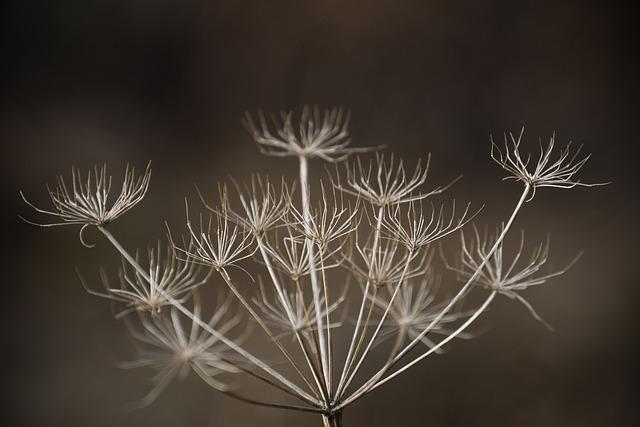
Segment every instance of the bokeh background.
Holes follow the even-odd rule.
[[[535,151],[538,137],[547,138],[555,131],[560,142],[574,140],[594,154],[583,175],[585,181],[612,181],[611,186],[570,191],[542,191],[517,220],[516,228],[525,228],[532,243],[549,232],[552,237],[552,264],[559,268],[581,249],[586,254],[566,276],[527,293],[539,312],[557,328],[553,334],[532,319],[521,305],[501,299],[481,320],[483,336],[454,344],[445,356],[432,358],[348,409],[344,423],[354,426],[611,426],[639,425],[634,369],[638,359],[639,286],[638,277],[637,66],[635,15],[623,3],[586,1],[490,1],[476,2],[418,1],[220,1],[128,0],[3,1],[0,136],[2,143],[3,305],[2,392],[0,421],[11,426],[246,426],[319,425],[315,416],[247,406],[215,393],[193,377],[173,384],[151,407],[131,412],[124,407],[148,391],[150,372],[123,371],[116,365],[134,354],[121,322],[113,321],[108,303],[86,295],[73,272],[76,264],[88,272],[117,265],[117,257],[95,234],[87,233],[100,244],[92,251],[82,247],[73,228],[39,230],[18,220],[18,214],[34,216],[18,197],[21,188],[37,203],[46,203],[44,184],[74,165],[85,168],[106,161],[119,175],[127,161],[140,167],[153,160],[152,186],[145,201],[112,228],[130,248],[143,246],[162,236],[164,220],[177,227],[183,222],[183,196],[194,197],[193,183],[210,188],[230,174],[241,178],[257,170],[293,176],[292,161],[261,157],[239,122],[244,110],[298,109],[306,103],[344,106],[353,112],[352,133],[356,146],[384,144],[407,160],[433,153],[432,183],[443,183],[462,172],[466,176],[447,196],[487,205],[477,222],[492,226],[510,212],[520,187],[499,181],[503,174],[490,160],[488,137],[526,125],[526,146]]]

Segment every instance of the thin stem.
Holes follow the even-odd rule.
[[[296,326],[293,313],[280,283],[276,275],[261,238],[259,236],[256,240],[261,254],[277,293],[289,319],[294,334],[300,346],[306,361],[311,371],[318,388],[326,399],[328,395],[319,375],[317,371],[317,368],[311,359],[309,351]]]
[[[346,390],[358,371],[375,341],[384,323],[393,304],[397,294],[402,285],[413,255],[413,250],[409,250],[403,271],[396,285],[393,293],[386,307],[383,315],[379,321],[377,327],[372,336],[367,346],[360,357],[358,362],[345,385],[344,388]],[[392,353],[397,350],[394,345],[394,349]]]
[[[283,390],[296,397],[314,406],[319,406],[319,402],[307,393],[264,362],[213,328],[208,324],[196,316],[176,299],[162,292],[164,297],[174,306],[186,316],[216,338],[233,350],[286,386]],[[111,233],[102,226],[97,226],[98,230],[104,235],[132,267],[146,280],[151,284],[151,279],[148,274],[131,256],[119,243]]]
[[[309,237],[305,237],[305,241],[308,253],[310,277],[312,287],[315,310],[316,326],[319,342],[321,362],[325,385],[330,395],[329,376],[330,378],[327,344],[324,329],[322,315],[322,307],[320,291],[314,257],[314,246],[312,241]],[[304,219],[308,226],[311,226],[310,197],[308,185],[308,162],[305,156],[301,155],[299,158],[299,168],[301,192]],[[324,299],[328,299],[327,294]]]
[[[321,361],[319,358],[320,351],[319,350],[319,342],[314,329],[312,325],[309,324],[304,326],[304,329],[307,329],[307,333],[310,335],[308,340],[313,347],[312,350],[316,358],[317,363],[320,368],[321,366]],[[301,308],[304,314],[304,318],[306,321],[310,321],[311,317],[309,313],[309,308],[305,301],[304,295],[304,291],[301,285],[299,276],[298,278],[292,279],[295,285],[297,294],[301,301]]]
[[[501,244],[512,225],[518,213],[524,204],[531,189],[530,185],[525,184],[522,194],[508,221],[494,244],[474,273],[456,295],[430,324],[387,365],[380,370],[366,383],[362,387],[352,394],[352,396],[358,396],[372,384],[380,378],[400,360],[405,355],[427,335],[432,329],[453,307],[463,296],[475,281],[490,258]],[[344,408],[344,402],[340,405]],[[353,401],[350,398],[346,400]]]
[[[482,271],[484,267],[491,257],[502,243],[506,235],[510,229],[517,215],[527,198],[531,187],[527,184],[524,188],[520,198],[513,212],[504,228],[494,244],[472,276],[468,280],[458,293],[440,313],[427,327],[424,331],[411,342],[394,360],[398,360],[415,346],[454,306],[462,297],[473,284]]]
[[[282,345],[276,336],[272,332],[264,322],[263,320],[255,311],[238,290],[236,286],[232,282],[226,270],[222,268],[219,272],[231,290],[245,308],[261,327],[268,336],[276,345],[294,368],[301,378],[307,385],[311,391],[315,393],[315,390],[304,373],[303,373],[298,365],[289,353]]]
[[[339,399],[344,389],[344,384],[350,372],[353,361],[357,355],[358,349],[362,341],[362,336],[358,339],[358,334],[360,326],[362,322],[362,318],[367,301],[370,300],[371,304],[368,311],[367,320],[363,326],[363,334],[367,326],[367,322],[370,317],[373,306],[373,299],[369,298],[369,290],[371,286],[371,281],[370,277],[372,273],[373,263],[372,261],[369,271],[369,276],[366,283],[356,323],[347,355],[338,387],[336,393],[336,399]],[[372,249],[372,256],[375,256],[379,243],[382,224],[382,218],[385,206],[381,205],[378,209],[378,214]],[[356,340],[360,341],[359,342],[356,349]],[[376,292],[374,289],[374,297]]]
[[[283,409],[306,412],[317,413],[323,413],[323,410],[316,408],[312,408],[295,405],[283,404],[262,401],[244,396],[235,392],[229,391],[223,391],[222,393],[236,400],[255,405],[274,408]]]
[[[336,407],[337,410],[341,409],[372,391],[388,381],[399,375],[411,367],[438,350],[443,346],[462,332],[472,323],[474,322],[479,315],[483,313],[493,300],[497,292],[493,290],[481,306],[462,325],[457,329],[436,345],[420,356],[397,371],[381,380],[376,382],[372,385],[360,390]]]
[[[323,257],[320,257],[320,268],[324,293],[325,311],[327,330],[327,341],[328,363],[328,370],[327,387],[331,394],[333,378],[333,353],[332,332],[331,314],[327,284]]]
[[[262,381],[277,389],[278,389],[288,394],[293,395],[290,390],[289,390],[284,386],[274,381],[269,378],[255,372],[243,366],[232,361],[222,357],[220,360],[230,365],[234,366],[238,369],[246,374]],[[313,405],[318,407],[321,405]]]

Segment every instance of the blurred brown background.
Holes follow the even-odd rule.
[[[92,251],[80,246],[75,228],[40,230],[18,221],[18,213],[34,217],[17,196],[21,188],[37,203],[47,203],[43,185],[74,164],[83,168],[106,161],[118,175],[127,161],[141,167],[151,158],[154,170],[151,189],[145,201],[113,227],[130,248],[151,243],[163,233],[163,222],[182,224],[184,194],[194,197],[193,182],[207,188],[230,174],[241,178],[256,170],[292,176],[291,161],[261,157],[239,123],[244,109],[298,109],[304,104],[343,105],[353,111],[352,132],[356,146],[383,144],[409,160],[433,152],[432,182],[442,183],[462,172],[466,176],[448,195],[487,206],[478,222],[492,226],[509,212],[520,189],[514,183],[501,183],[502,172],[490,161],[488,135],[527,126],[527,148],[556,131],[560,143],[572,139],[594,154],[583,175],[585,181],[614,181],[606,188],[543,191],[521,214],[515,227],[525,227],[532,243],[549,231],[552,236],[552,264],[559,268],[581,249],[586,255],[566,276],[526,294],[541,314],[557,328],[550,334],[517,303],[501,300],[480,320],[486,332],[476,340],[457,342],[445,356],[431,359],[346,410],[345,425],[378,426],[629,426],[638,424],[635,367],[638,355],[637,196],[637,66],[635,16],[623,4],[585,1],[383,2],[316,1],[286,2],[137,0],[23,1],[4,2],[2,15],[3,51],[0,133],[2,144],[2,221],[5,226],[3,296],[3,426],[243,426],[320,425],[316,417],[248,406],[213,393],[195,378],[172,384],[153,406],[129,413],[123,407],[148,391],[150,372],[121,371],[116,365],[134,354],[121,322],[112,321],[108,304],[85,293],[72,270],[76,264],[91,273],[100,265],[115,266],[118,258],[102,240]]]

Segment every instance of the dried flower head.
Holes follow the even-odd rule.
[[[409,250],[417,250],[451,234],[460,229],[474,217],[479,211],[470,214],[470,204],[467,204],[464,210],[461,214],[456,215],[455,199],[452,203],[451,212],[448,216],[444,211],[444,204],[438,209],[432,206],[430,215],[424,216],[422,204],[411,202],[404,214],[399,204],[387,215],[382,214],[381,223],[388,238],[396,239]]]
[[[447,268],[457,273],[459,278],[464,281],[469,279],[479,270],[474,283],[485,288],[519,301],[527,308],[534,317],[550,329],[553,328],[539,316],[528,301],[517,292],[541,284],[552,278],[564,274],[580,258],[580,253],[564,268],[558,271],[546,274],[538,274],[548,259],[549,249],[549,239],[535,247],[528,260],[521,266],[518,262],[523,254],[524,242],[524,231],[522,231],[519,247],[510,263],[504,262],[503,243],[499,244],[492,256],[488,253],[495,242],[498,231],[494,237],[486,232],[481,236],[476,227],[474,227],[474,232],[471,238],[467,240],[461,231],[462,248],[458,266],[453,266],[444,260]],[[484,267],[480,268],[485,259],[487,260]]]
[[[290,195],[293,190],[287,186],[283,179],[279,188],[273,185],[267,177],[263,178],[259,175],[252,175],[250,182],[241,186],[235,182],[238,197],[242,208],[242,213],[231,208],[226,186],[221,186],[219,190],[222,208],[216,208],[209,205],[199,191],[200,197],[204,205],[212,212],[223,216],[230,221],[241,226],[246,230],[251,232],[256,237],[261,237],[268,231],[278,227],[281,223],[291,204]]]
[[[418,252],[407,252],[402,249],[397,240],[391,239],[383,239],[375,250],[369,247],[356,244],[357,251],[362,261],[363,265],[361,265],[352,259],[350,255],[345,256],[344,258],[350,269],[361,281],[368,282],[377,288],[393,285],[397,284],[404,280],[424,275],[429,267],[427,261],[427,253],[420,257]]]
[[[281,332],[274,337],[278,339],[289,336],[294,339],[296,334],[301,334],[307,341],[311,342],[313,333],[317,330],[316,319],[316,308],[314,302],[306,302],[303,293],[297,288],[283,294],[288,308],[285,308],[282,301],[276,297],[270,297],[262,280],[258,280],[260,292],[260,299],[253,297],[253,303],[257,306],[264,316],[264,323]],[[322,298],[319,310],[320,316],[324,318],[334,313],[342,304],[345,300],[346,294],[346,287],[343,292],[335,301],[328,303]],[[343,319],[323,325],[323,329],[333,329],[342,326]]]
[[[229,348],[199,326],[198,322],[192,321],[189,329],[185,330],[179,311],[175,307],[170,310],[169,315],[152,317],[140,316],[142,331],[138,330],[128,323],[131,334],[141,345],[138,359],[121,365],[125,368],[135,368],[148,367],[158,372],[152,378],[155,387],[140,401],[140,406],[145,406],[153,402],[164,389],[176,378],[184,379],[191,369],[210,386],[221,391],[229,391],[229,385],[217,378],[222,374],[235,373],[241,371],[234,362],[236,358]],[[238,314],[229,317],[232,301],[228,295],[217,307],[207,324],[222,333],[229,334],[240,322],[243,317]],[[192,313],[196,318],[201,319],[201,305],[199,299],[195,297]]]
[[[340,109],[326,110],[304,108],[296,125],[292,113],[282,113],[272,132],[262,113],[258,114],[258,127],[249,113],[245,123],[262,152],[276,156],[293,156],[298,163],[300,200],[293,200],[293,186],[276,186],[256,175],[244,186],[236,184],[239,206],[234,211],[225,186],[219,187],[221,207],[206,206],[212,213],[192,223],[187,212],[187,237],[162,254],[160,248],[148,250],[148,259],[131,255],[105,226],[144,198],[149,183],[149,169],[139,178],[128,168],[120,196],[112,202],[108,201],[111,180],[103,167],[85,180],[74,170],[71,190],[60,177],[56,188],[49,191],[54,207],[51,211],[35,210],[58,218],[58,222],[44,226],[71,224],[96,227],[127,263],[120,273],[120,287],[111,288],[105,278],[105,292],[89,292],[116,302],[126,320],[134,337],[143,344],[139,359],[126,366],[155,368],[154,387],[142,402],[147,405],[175,378],[185,376],[191,369],[213,387],[243,401],[266,406],[320,413],[325,426],[341,426],[341,412],[349,405],[441,350],[453,339],[468,337],[466,330],[485,312],[499,293],[522,302],[537,319],[541,320],[520,292],[565,272],[539,273],[548,257],[548,242],[536,248],[528,262],[520,265],[523,242],[510,264],[503,261],[503,243],[525,202],[541,186],[567,188],[583,184],[575,178],[589,157],[581,160],[566,147],[555,161],[551,159],[554,137],[533,167],[518,152],[522,135],[505,140],[506,151],[503,155],[494,143],[491,156],[515,179],[525,183],[517,203],[496,236],[480,236],[476,229],[469,242],[462,233],[462,250],[458,266],[445,263],[465,283],[450,295],[439,296],[431,262],[431,244],[462,228],[474,215],[468,205],[456,213],[456,205],[423,211],[422,201],[447,189],[451,184],[424,190],[430,161],[407,171],[403,162],[380,154],[366,165],[360,158],[348,166],[343,184],[338,173],[329,191],[313,189],[309,182],[311,157],[335,163],[360,150],[350,147],[347,116]],[[236,330],[242,319],[231,306],[232,297],[239,305],[283,356],[284,369],[245,347],[242,333]],[[242,372],[298,400],[298,404],[250,398],[230,391],[223,375]],[[193,294],[215,269],[230,293],[212,306],[212,317],[204,320],[198,296]],[[254,287],[231,274],[227,267],[239,267],[251,258],[266,278]],[[489,288],[481,303],[465,312],[460,308],[472,289]],[[357,278],[361,293],[355,293],[355,301],[345,303],[350,276]],[[355,309],[354,322],[342,322],[349,309]],[[378,346],[388,337],[395,337],[393,346]],[[360,221],[363,213],[374,220]]]
[[[589,184],[584,183],[575,177],[591,156],[590,154],[582,158],[578,158],[582,145],[571,154],[571,141],[560,152],[555,161],[551,157],[555,144],[555,134],[552,135],[546,148],[539,141],[540,151],[539,157],[533,169],[529,168],[531,157],[529,153],[524,160],[520,152],[520,146],[524,130],[524,126],[517,138],[511,133],[504,135],[504,154],[491,137],[492,146],[491,155],[494,161],[511,174],[502,179],[506,180],[510,179],[519,180],[533,188],[533,192],[528,201],[535,196],[535,189],[539,187],[572,188],[576,186],[584,186],[588,187],[608,184],[604,183]]]
[[[429,155],[424,167],[419,159],[412,174],[408,175],[402,160],[395,161],[393,154],[387,162],[383,154],[377,153],[375,163],[371,161],[367,165],[363,165],[362,161],[359,157],[352,165],[346,167],[347,174],[344,186],[338,178],[334,185],[341,191],[361,198],[376,206],[385,206],[418,201],[443,192],[453,184],[459,177],[443,187],[439,186],[427,192],[421,192],[420,188],[425,184],[429,170],[431,156]]]
[[[221,212],[214,212],[210,214],[208,220],[204,220],[200,214],[198,228],[195,228],[189,218],[188,205],[186,204],[187,227],[190,235],[189,245],[185,242],[181,245],[172,242],[173,246],[185,259],[199,264],[206,265],[218,270],[231,266],[237,266],[238,262],[252,256],[254,251],[250,249],[254,241],[252,234],[244,232],[234,225],[229,224],[224,206]]]
[[[323,249],[315,251],[311,251],[309,246],[305,240],[304,236],[298,236],[291,234],[292,230],[288,229],[289,234],[281,239],[281,242],[276,241],[276,244],[265,243],[265,248],[268,253],[275,262],[274,267],[296,281],[310,274],[312,269],[325,270],[336,267],[340,264],[326,261],[338,252],[339,248],[329,252]]]
[[[305,106],[302,111],[298,125],[298,132],[296,132],[293,122],[293,112],[280,112],[280,118],[272,114],[272,121],[275,128],[275,135],[272,135],[268,124],[262,111],[258,111],[259,129],[250,113],[245,113],[244,125],[251,134],[263,154],[275,156],[292,156],[310,158],[320,158],[327,161],[336,162],[343,160],[352,153],[370,151],[365,148],[351,148],[348,127],[350,114],[343,112],[342,108],[325,109],[322,115],[317,105],[312,108]]]
[[[437,348],[435,352],[439,354],[443,352],[429,336],[419,336],[435,320],[435,325],[431,327],[431,332],[441,335],[450,335],[453,331],[453,326],[459,320],[469,317],[474,311],[454,310],[438,319],[439,315],[449,300],[438,301],[438,296],[441,278],[434,275],[430,269],[423,277],[413,280],[405,280],[401,286],[389,310],[389,316],[385,323],[385,329],[380,335],[381,341],[398,334],[401,339],[405,335],[410,341],[417,338],[429,348]],[[383,313],[389,306],[392,296],[391,291],[387,287],[387,292],[380,292],[374,298],[376,311]],[[466,339],[472,336],[468,334],[460,334],[456,337]]]
[[[345,238],[357,229],[360,221],[360,213],[358,199],[354,205],[347,204],[340,198],[336,194],[335,188],[332,188],[331,199],[329,203],[329,196],[325,188],[321,182],[321,200],[316,208],[312,210],[308,218],[293,205],[289,211],[293,219],[287,222],[307,238],[311,239],[321,250],[325,250],[329,244],[335,241],[341,242],[338,249],[344,244]]]
[[[159,241],[157,246],[147,248],[148,278],[142,276],[140,272],[131,269],[123,259],[119,275],[120,287],[111,287],[105,272],[101,271],[102,283],[106,291],[100,292],[90,289],[83,278],[79,275],[83,285],[90,294],[102,297],[124,305],[123,309],[116,314],[117,319],[133,311],[147,311],[157,315],[163,307],[171,305],[170,298],[183,302],[190,296],[192,291],[206,282],[210,276],[211,271],[204,271],[202,267],[187,259],[182,260],[177,258],[171,245],[167,245],[163,251],[162,246]],[[140,256],[136,253],[136,260],[139,264],[143,264]]]
[[[108,175],[106,165],[99,168],[94,166],[93,173],[89,172],[85,179],[77,169],[72,168],[71,188],[67,184],[63,176],[58,176],[55,187],[46,186],[53,205],[53,211],[39,209],[25,198],[24,194],[20,192],[24,202],[40,213],[56,217],[58,222],[41,224],[33,222],[25,219],[28,223],[45,227],[68,225],[83,225],[80,234],[80,239],[85,246],[89,246],[82,238],[82,232],[88,225],[102,226],[112,222],[132,208],[143,199],[148,189],[151,171],[149,163],[141,176],[136,176],[134,168],[127,166],[120,193],[115,200],[110,201],[109,197],[111,189],[112,177]]]

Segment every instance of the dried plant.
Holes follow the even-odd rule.
[[[133,311],[148,311],[152,313],[158,313],[163,307],[172,305],[168,297],[183,302],[188,298],[197,287],[207,282],[211,274],[211,270],[205,275],[202,268],[191,258],[181,260],[176,257],[173,246],[169,246],[165,249],[163,257],[161,242],[158,242],[157,246],[147,248],[149,282],[124,261],[118,275],[120,284],[118,288],[111,287],[105,271],[101,270],[102,282],[106,292],[100,292],[93,290],[88,286],[78,270],[78,274],[83,285],[90,294],[102,297],[124,305],[124,309],[115,314],[117,319]],[[141,264],[140,255],[136,254],[136,261]]]
[[[349,116],[340,109],[325,110],[305,108],[296,124],[292,113],[283,113],[269,126],[263,114],[258,112],[258,127],[249,113],[244,122],[263,154],[296,157],[299,168],[299,203],[295,201],[294,188],[283,181],[280,187],[255,174],[247,184],[234,183],[236,197],[231,196],[225,185],[219,185],[220,205],[211,204],[197,191],[209,212],[192,222],[187,208],[185,238],[171,241],[171,248],[161,253],[160,246],[147,252],[147,259],[130,255],[110,231],[111,223],[144,198],[149,183],[150,169],[138,178],[127,168],[121,194],[112,204],[108,200],[111,178],[96,168],[85,183],[80,174],[73,169],[71,192],[60,177],[56,189],[48,189],[54,208],[45,211],[24,200],[37,211],[58,218],[52,225],[81,225],[81,230],[94,225],[121,255],[120,287],[111,287],[103,273],[104,292],[89,291],[114,302],[134,338],[142,345],[139,358],[126,366],[155,368],[154,387],[141,403],[149,404],[172,380],[192,370],[220,393],[254,404],[321,414],[325,426],[341,426],[343,409],[431,355],[440,353],[452,339],[472,337],[468,330],[499,293],[522,302],[536,319],[542,320],[519,292],[564,273],[569,267],[554,273],[539,274],[548,257],[548,242],[537,247],[528,262],[518,265],[523,252],[523,239],[511,262],[505,262],[504,242],[519,212],[541,187],[571,188],[582,184],[576,176],[588,159],[570,155],[568,146],[553,162],[554,137],[533,167],[520,152],[522,135],[505,137],[505,152],[493,145],[492,156],[523,188],[515,207],[494,236],[482,235],[475,228],[469,241],[461,230],[480,210],[430,201],[453,184],[425,188],[431,158],[408,171],[403,161],[377,154],[372,162],[359,158],[346,166],[346,176],[331,175],[329,188],[321,183],[315,200],[309,180],[309,161],[316,158],[337,164],[355,153],[371,150],[351,147],[348,129]],[[455,272],[461,286],[443,286],[432,258],[434,244],[460,231],[462,246],[457,262],[449,263],[443,255],[445,267]],[[249,397],[238,391],[242,386],[229,382],[239,375],[265,383],[283,393],[282,400]],[[188,298],[218,277],[225,292],[211,308],[211,317],[204,321],[202,297]],[[256,325],[260,334],[273,344],[279,355],[277,360],[248,349],[249,325]],[[473,291],[485,294],[477,307],[464,302]]]
[[[107,176],[107,170],[106,165],[99,168],[94,166],[93,175],[89,172],[86,176],[86,182],[79,170],[72,168],[71,188],[70,189],[62,176],[57,176],[57,182],[54,188],[46,187],[53,205],[53,211],[39,209],[27,200],[22,192],[20,193],[24,201],[38,212],[56,217],[59,222],[42,224],[25,220],[35,225],[46,227],[65,225],[82,225],[79,235],[81,241],[85,246],[90,247],[83,239],[82,232],[90,225],[102,226],[112,222],[131,209],[143,199],[147,191],[150,180],[150,162],[143,175],[136,178],[134,169],[127,167],[119,196],[111,203],[109,202],[112,180],[111,176]]]
[[[553,328],[538,315],[530,303],[517,292],[545,283],[550,279],[564,274],[581,257],[580,253],[564,268],[555,272],[544,274],[538,274],[540,270],[548,260],[549,250],[549,238],[534,248],[528,261],[518,268],[518,263],[523,255],[524,243],[524,231],[521,232],[520,244],[510,263],[506,264],[503,257],[503,241],[490,256],[489,251],[494,244],[499,231],[493,236],[485,232],[482,237],[474,225],[473,235],[469,243],[461,230],[461,253],[458,266],[453,266],[445,260],[445,264],[448,269],[456,272],[460,281],[468,281],[479,269],[480,273],[475,278],[475,283],[485,288],[521,302],[536,319],[552,330]],[[481,269],[480,266],[484,260],[488,260]]]
[[[271,116],[276,135],[271,134],[266,118],[260,110],[257,115],[261,127],[257,127],[252,116],[248,111],[245,115],[244,125],[252,135],[260,150],[264,154],[275,156],[289,156],[304,157],[308,159],[317,158],[332,162],[338,162],[344,160],[353,153],[370,151],[368,148],[356,148],[350,147],[351,142],[348,129],[351,114],[345,112],[340,108],[326,109],[322,115],[318,106],[312,108],[305,105],[300,116],[297,134],[293,122],[294,112],[280,112],[279,118],[275,115]]]
[[[413,341],[442,310],[447,302],[448,298],[438,298],[442,276],[436,277],[433,268],[427,268],[424,274],[415,279],[405,278],[392,305],[390,301],[393,296],[388,286],[383,293],[378,293],[374,301],[376,310],[383,314],[388,308],[389,314],[383,331],[380,335],[380,343],[384,341],[384,337],[395,337],[397,343],[401,343],[408,339]],[[459,320],[471,315],[474,311],[464,311],[460,309],[454,309],[444,316],[432,330],[433,334],[448,335],[453,331],[446,324],[454,324]],[[437,345],[434,341],[425,336],[420,340],[431,349]],[[427,255],[426,264],[430,267],[434,251],[429,251]],[[470,338],[470,334],[460,333],[457,338]],[[440,348],[435,351],[440,354],[444,351]]]
[[[227,360],[235,360],[234,354],[229,354],[229,349],[216,338],[201,328],[197,322],[192,321],[189,329],[185,330],[180,314],[174,306],[170,311],[170,315],[164,317],[154,316],[150,318],[140,315],[140,331],[128,321],[129,332],[138,343],[139,355],[135,360],[122,364],[123,368],[135,368],[148,367],[158,371],[153,378],[154,388],[139,402],[139,406],[145,406],[153,402],[169,383],[177,377],[184,379],[191,369],[212,387],[221,391],[229,391],[229,385],[217,378],[222,375],[240,372],[235,363]],[[215,328],[226,334],[230,334],[240,323],[242,318],[241,313],[229,316],[232,311],[232,298],[226,297],[215,307],[214,313],[207,323],[211,328]],[[194,300],[192,312],[195,317],[201,318],[201,303],[197,296]],[[234,339],[242,341],[242,333]]]
[[[532,189],[531,200],[534,196],[536,188],[543,187],[552,187],[564,189],[569,189],[579,185],[588,187],[601,185],[605,185],[608,183],[600,183],[588,184],[580,181],[574,177],[587,162],[591,155],[579,157],[582,145],[571,154],[571,141],[560,152],[556,160],[552,160],[551,156],[555,145],[555,134],[552,135],[546,148],[543,145],[541,139],[539,143],[540,153],[535,167],[530,168],[531,155],[527,155],[525,160],[521,155],[519,149],[524,131],[523,127],[517,138],[511,133],[504,136],[504,154],[491,138],[492,147],[491,157],[510,174],[503,179],[512,179],[522,181]]]

